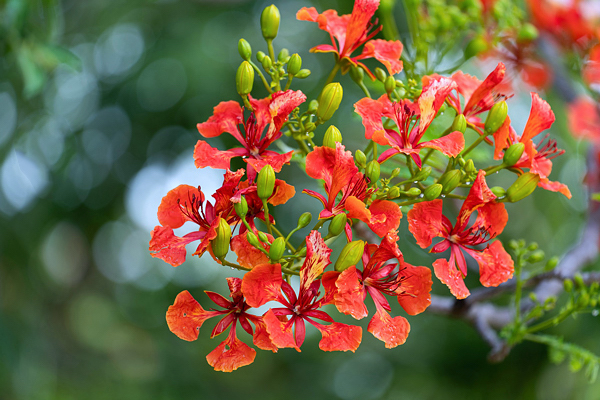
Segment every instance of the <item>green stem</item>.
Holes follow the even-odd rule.
[[[266,225],[268,230],[268,233],[272,235],[273,234],[272,227],[270,222],[270,218],[267,201],[268,200],[264,199],[262,201],[263,205],[265,220]]]
[[[475,148],[483,141],[486,139],[486,136],[480,136],[466,149],[462,152],[461,156],[464,157]]]
[[[244,267],[240,265],[233,263],[229,262],[223,258],[219,259],[219,260],[221,263],[223,265],[238,269],[238,270],[249,271],[252,269],[250,268]]]
[[[502,164],[492,167],[485,168],[484,170],[486,173],[486,175],[489,175],[496,172],[501,170],[505,168],[506,166],[505,164]]]
[[[290,75],[288,78],[288,80],[284,89],[285,90],[287,91],[290,87],[293,77],[293,76]]]
[[[279,236],[285,239],[286,246],[287,246],[294,254],[296,250],[295,249],[288,241],[288,239],[294,231],[292,231],[288,237],[286,237],[274,226],[272,226],[273,231]]]
[[[271,90],[270,86],[266,80],[266,79],[260,70],[257,65],[256,65],[251,61],[249,61],[253,68],[258,74],[261,79],[262,82],[265,87],[270,94],[273,93],[272,88]]]
[[[338,60],[334,66],[327,79],[324,85],[324,87],[331,83],[337,74],[341,66],[341,60]]]

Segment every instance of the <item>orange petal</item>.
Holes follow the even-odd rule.
[[[208,354],[206,358],[208,362],[216,371],[231,372],[237,369],[237,368],[251,364],[254,360],[256,355],[256,351],[235,337],[230,337],[222,343],[210,353]]]
[[[440,281],[448,286],[452,294],[458,299],[463,299],[469,296],[470,293],[465,284],[463,278],[462,273],[453,266],[450,266],[446,259],[437,259],[433,264],[435,275]]]
[[[368,224],[372,231],[380,237],[384,236],[390,231],[395,231],[399,226],[402,215],[400,207],[394,202],[386,200],[374,200],[369,209],[371,216]]]
[[[335,297],[335,304],[339,312],[352,315],[356,319],[362,319],[368,315],[368,311],[364,302],[365,298],[365,289],[359,281],[356,268],[353,265],[342,272],[335,283],[337,290]]]
[[[322,334],[322,338],[319,344],[319,348],[324,351],[350,351],[354,352],[360,345],[362,337],[362,327],[349,325],[335,322],[327,326],[322,326],[318,328]]]
[[[442,210],[443,202],[440,198],[435,200],[415,204],[412,209],[408,212],[407,216],[409,223],[409,231],[412,233],[420,247],[425,248],[431,245],[432,238],[439,236],[443,232],[442,217]]]
[[[162,198],[157,214],[159,222],[164,226],[168,226],[174,229],[181,227],[185,222],[189,220],[184,214],[180,205],[185,208],[190,207],[194,207],[192,200],[199,200],[200,204],[204,202],[204,195],[201,191],[194,187],[189,185],[180,185],[167,193],[167,195]]]
[[[514,270],[514,262],[510,256],[503,247],[500,241],[494,241],[481,252],[475,251],[469,251],[469,254],[475,258],[479,265],[480,275],[480,282],[487,287],[493,286],[494,287],[512,278]]]
[[[281,270],[280,264],[262,264],[255,267],[244,275],[242,282],[242,291],[246,299],[247,304],[253,307],[259,307],[269,301],[276,300],[280,294],[282,281]]]
[[[392,318],[384,308],[378,306],[377,311],[371,320],[368,326],[368,331],[372,333],[375,337],[384,342],[386,348],[393,348],[406,342],[406,340],[410,331],[410,326],[407,320],[403,317],[399,316]]]
[[[431,272],[430,268],[419,266],[412,266],[407,263],[403,263],[401,272],[404,278],[399,289],[400,293],[397,298],[399,303],[406,312],[410,315],[416,315],[424,311],[431,303],[431,296],[430,294],[432,285]]]
[[[166,316],[167,323],[170,330],[181,339],[188,341],[196,340],[198,337],[199,330],[205,320],[220,314],[217,312],[204,310],[198,302],[194,299],[190,293],[186,290],[178,294],[173,305],[169,306]]]

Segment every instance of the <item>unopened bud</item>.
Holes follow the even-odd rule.
[[[574,276],[574,281],[578,289],[584,289],[585,287],[586,286],[582,276],[580,273],[576,273]]]
[[[355,157],[356,163],[359,167],[364,168],[366,165],[366,156],[361,150],[357,150],[355,153]]]
[[[280,259],[283,255],[285,248],[285,240],[283,237],[279,237],[273,241],[270,246],[269,254],[269,258],[273,261],[276,261]]]
[[[365,243],[364,241],[353,241],[346,244],[342,250],[335,264],[335,270],[341,272],[350,267],[357,264],[361,259],[363,254]]]
[[[577,302],[577,304],[580,308],[584,308],[588,305],[590,301],[590,297],[588,293],[585,292],[581,294]]]
[[[309,75],[310,77],[311,71],[308,69],[301,69],[296,75],[295,73],[295,77],[299,79],[303,79],[308,77]]]
[[[261,15],[261,28],[263,37],[267,40],[273,40],[277,35],[280,22],[280,15],[279,11],[275,5],[270,5],[264,9]]]
[[[278,61],[282,62],[283,63],[287,62],[289,59],[290,58],[288,49],[284,48],[283,47],[279,53],[278,54],[278,58],[277,56]]]
[[[440,184],[444,187],[442,191],[445,195],[449,193],[457,187],[460,183],[462,179],[462,175],[460,170],[455,169],[449,171],[442,175],[438,182]]]
[[[523,174],[519,176],[515,182],[508,188],[506,195],[509,202],[516,202],[523,199],[531,194],[535,190],[540,179],[539,175],[528,172]]]
[[[243,219],[247,214],[248,209],[248,205],[246,200],[244,196],[241,196],[241,201],[238,203],[234,203],[234,208],[238,216]]]
[[[328,228],[328,236],[333,237],[340,235],[344,230],[346,226],[347,222],[347,217],[345,213],[341,213],[341,214],[336,215],[331,221]]]
[[[495,196],[499,198],[504,197],[506,194],[506,190],[503,188],[499,186],[495,186],[490,189]]]
[[[330,119],[338,108],[341,102],[343,95],[343,91],[342,87],[340,83],[335,82],[327,85],[323,90],[320,97],[319,104],[317,111],[317,117],[322,121],[326,121]]]
[[[316,113],[316,111],[318,107],[318,101],[316,100],[311,100],[308,105],[308,112],[312,113],[312,114]]]
[[[543,250],[535,250],[527,259],[527,261],[530,263],[536,263],[541,261],[545,258],[545,254]]]
[[[357,66],[351,66],[350,68],[350,72],[349,72],[351,79],[355,82],[359,84],[363,82],[364,76],[364,72],[362,68]]]
[[[416,187],[412,187],[412,188],[405,192],[407,196],[411,197],[415,197],[420,195],[421,194],[421,190],[420,189]]]
[[[437,183],[432,185],[425,189],[424,194],[424,198],[429,201],[437,198],[441,195],[443,188],[442,184]]]
[[[304,212],[299,218],[297,225],[297,229],[301,229],[309,225],[312,219],[312,216],[310,212]]]
[[[267,164],[260,171],[257,178],[257,192],[258,196],[261,200],[265,200],[269,198],[273,193],[275,185],[275,173],[271,165]]]
[[[254,79],[254,71],[251,65],[248,61],[243,61],[239,67],[236,74],[236,86],[238,94],[244,96],[248,94],[252,91]]]
[[[387,195],[389,199],[394,199],[400,196],[400,190],[398,187],[394,186],[395,187],[390,188]]]
[[[375,70],[375,75],[379,81],[384,82],[387,76],[386,72],[382,69],[378,67]]]
[[[311,132],[315,130],[316,128],[316,124],[312,122],[308,122],[304,124],[304,129],[305,127],[306,132]]]
[[[401,170],[398,166],[397,168],[394,168],[391,173],[389,180],[390,178],[390,180],[396,177],[400,174]]]
[[[487,118],[485,122],[485,130],[486,134],[492,134],[496,132],[504,123],[507,117],[508,107],[506,101],[502,101],[493,105],[488,114]]]
[[[525,147],[524,143],[520,142],[511,145],[505,152],[503,157],[503,161],[504,165],[508,166],[512,166],[517,163],[520,159],[524,151]]]
[[[266,233],[259,231],[258,233],[258,237],[261,242],[265,243],[269,243],[269,239]]]
[[[465,164],[464,167],[465,172],[466,172],[469,174],[475,174],[478,172],[474,165],[474,163],[472,159],[468,159]]]
[[[216,235],[215,239],[211,243],[212,251],[215,257],[219,259],[225,257],[229,250],[231,235],[231,229],[229,225],[225,219],[220,218],[219,223],[216,229]]]
[[[243,60],[247,61],[251,61],[250,60],[252,54],[252,50],[250,45],[249,42],[242,38],[241,38],[238,43],[238,51]]]
[[[536,27],[530,23],[525,23],[518,32],[517,39],[518,42],[530,42],[536,39],[539,35],[539,33]]]
[[[376,182],[379,178],[380,174],[380,165],[377,161],[373,160],[374,161],[369,162],[366,167],[366,175],[369,179],[371,183],[372,183]]]
[[[334,149],[336,148],[336,143],[341,143],[342,141],[342,137],[341,133],[338,128],[332,125],[326,130],[323,141],[323,146],[325,146]]]
[[[527,248],[528,251],[533,251],[537,250],[539,246],[537,242],[532,242],[532,244],[531,242]]]
[[[574,285],[572,280],[567,278],[567,279],[564,280],[563,285],[565,292],[569,293],[570,292],[573,290]]]
[[[395,90],[396,86],[396,82],[393,76],[389,76],[385,79],[384,86],[386,93],[390,94],[391,93]]]
[[[432,172],[432,168],[429,166],[422,168],[413,178],[414,181],[423,181],[427,179],[431,173]]]
[[[296,53],[290,57],[287,68],[290,75],[295,75],[300,71],[302,63],[302,60],[300,56]]]
[[[451,127],[451,131],[458,131],[462,133],[465,133],[467,125],[466,117],[462,114],[457,114],[453,122]]]
[[[253,232],[249,231],[247,231],[246,236],[248,243],[255,247],[259,247],[260,245],[259,239],[258,238]]]
[[[553,270],[557,265],[559,260],[558,257],[554,256],[547,261],[545,267],[543,268],[547,271]]]
[[[272,65],[272,61],[270,57],[266,55],[263,58],[261,63],[262,63],[263,68],[265,71],[269,71]]]
[[[464,52],[464,56],[465,60],[478,55],[488,49],[488,44],[486,40],[482,36],[478,36],[469,42],[466,47]]]
[[[258,51],[256,55],[257,61],[261,63],[262,63],[263,60],[266,55],[264,52],[260,51]]]

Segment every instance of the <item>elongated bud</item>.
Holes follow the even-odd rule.
[[[539,175],[528,172],[523,174],[519,176],[515,182],[508,188],[506,196],[508,201],[513,202],[519,201],[528,196],[535,190],[540,179]]]
[[[318,107],[318,101],[316,100],[311,100],[308,105],[308,112],[314,114],[315,114]]]
[[[461,133],[465,133],[467,125],[466,117],[462,114],[457,114],[453,122],[451,127],[451,131],[460,131]]]
[[[260,243],[258,238],[253,232],[249,231],[247,231],[246,236],[247,240],[251,245],[255,247],[259,247],[260,245]]]
[[[296,53],[291,56],[289,60],[287,69],[289,74],[291,75],[295,75],[300,71],[302,63],[302,60],[300,56]]]
[[[309,225],[312,219],[312,216],[310,212],[304,212],[299,218],[297,225],[297,229],[301,229]]]
[[[401,170],[398,166],[397,168],[393,168],[395,169],[391,172],[389,180],[390,178],[390,180],[396,177],[400,174]]]
[[[311,71],[308,69],[301,69],[296,75],[295,73],[295,77],[299,79],[303,79],[308,77],[309,75],[310,77]]]
[[[474,165],[474,163],[472,159],[468,159],[470,160],[467,160],[464,166],[465,173],[466,172],[470,174],[475,174],[478,172]]]
[[[407,191],[405,192],[407,196],[411,197],[415,197],[420,195],[421,194],[421,190],[419,188],[413,187]]]
[[[280,259],[283,255],[285,248],[285,239],[281,237],[276,238],[271,244],[269,252],[269,257],[272,261],[276,261]]]
[[[382,82],[384,82],[385,81],[387,76],[386,72],[382,69],[378,67],[375,70],[375,75],[378,80]]]
[[[270,5],[264,9],[261,15],[261,28],[263,37],[267,40],[273,40],[277,35],[280,22],[280,14],[278,8],[274,5]]]
[[[331,221],[328,228],[328,236],[333,237],[340,235],[344,230],[346,226],[347,222],[347,217],[345,213],[341,213],[341,214],[336,215]]]
[[[503,159],[503,163],[507,166],[512,166],[517,163],[520,159],[524,151],[525,147],[524,143],[519,142],[512,145],[506,150]]]
[[[393,76],[388,76],[385,80],[384,86],[386,93],[390,94],[391,93],[395,90],[396,86],[396,82]]]
[[[357,264],[361,259],[363,254],[365,243],[364,241],[353,241],[346,244],[342,250],[335,264],[335,270],[341,272],[350,267]]]
[[[356,162],[359,167],[364,168],[366,165],[366,156],[361,150],[357,150],[355,153],[355,158]]]
[[[387,195],[389,199],[394,199],[400,196],[400,190],[398,187],[394,186],[395,187],[390,188]]]
[[[499,198],[503,197],[506,195],[506,191],[503,187],[497,186],[495,186],[490,189],[495,196]]]
[[[362,68],[357,66],[351,66],[350,69],[350,73],[349,73],[352,80],[358,84],[362,83],[364,78],[364,72]]]
[[[248,61],[243,61],[239,67],[236,74],[236,86],[238,94],[242,96],[249,94],[252,90],[254,79],[254,71],[251,65]]]
[[[467,45],[464,52],[464,56],[465,60],[469,59],[487,50],[488,46],[487,42],[482,36],[478,36],[472,40]]]
[[[224,218],[220,218],[219,223],[216,229],[217,236],[211,243],[212,250],[215,257],[219,259],[223,258],[228,253],[230,244],[231,234],[231,229],[229,225]]]
[[[264,52],[260,51],[258,51],[256,55],[257,61],[261,63],[261,65],[264,58],[267,55]]]
[[[289,54],[289,50],[286,48],[282,48],[278,55],[277,60],[283,63],[284,63],[288,61],[290,57]]]
[[[262,62],[263,69],[268,72],[272,65],[272,61],[270,57],[266,55],[263,58],[261,64]]]
[[[319,101],[319,105],[317,111],[317,117],[322,121],[326,121],[330,119],[338,108],[341,102],[343,95],[343,91],[342,87],[340,83],[335,82],[329,84],[324,88]]]
[[[502,101],[493,105],[488,114],[487,118],[485,122],[485,133],[490,134],[495,133],[503,124],[505,121],[507,116],[508,108],[506,101]]]
[[[372,183],[376,182],[379,178],[380,174],[380,165],[377,161],[373,160],[374,161],[369,162],[366,167],[366,175],[369,179],[371,183]]]
[[[261,200],[265,200],[269,198],[273,193],[275,185],[275,174],[272,166],[267,163],[260,171],[257,178],[257,192],[258,196]]]
[[[422,168],[413,178],[414,181],[423,181],[427,179],[431,173],[432,172],[432,168],[429,166]]]
[[[248,209],[248,205],[245,196],[241,196],[241,201],[238,203],[234,203],[234,208],[238,216],[243,219],[247,214]]]
[[[269,243],[269,240],[267,234],[261,231],[258,232],[258,237],[261,242],[265,243]]]
[[[334,149],[336,148],[336,143],[341,143],[342,141],[342,136],[340,131],[333,125],[331,125],[327,130],[325,133],[323,141],[323,146],[325,146]]]
[[[462,179],[462,175],[460,170],[455,169],[449,171],[442,175],[438,182],[440,184],[444,187],[442,191],[445,195],[449,193],[457,187],[460,183]]]
[[[430,186],[424,191],[424,195],[425,199],[429,201],[433,200],[437,198],[441,195],[443,188],[442,184],[437,183]]]
[[[559,260],[558,257],[554,256],[555,257],[551,257],[547,262],[544,268],[545,271],[549,271],[554,269],[557,265]]]
[[[250,45],[249,42],[242,38],[241,38],[238,43],[238,51],[243,60],[247,61],[251,61],[250,60],[252,54],[252,50]]]

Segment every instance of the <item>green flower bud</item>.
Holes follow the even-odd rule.
[[[281,237],[275,239],[271,244],[269,252],[269,258],[273,261],[275,261],[280,260],[283,255],[285,248],[285,239]]]
[[[478,36],[471,40],[467,45],[464,52],[464,56],[465,60],[469,59],[482,53],[488,49],[488,45],[486,40],[482,36]]]
[[[266,55],[264,52],[260,51],[258,51],[256,55],[257,61],[261,63],[262,63],[263,60]]]
[[[462,114],[457,114],[453,122],[451,127],[451,131],[460,131],[461,133],[465,133],[467,125],[466,117]]]
[[[277,35],[280,22],[280,15],[279,11],[275,5],[270,5],[264,9],[261,15],[261,28],[263,37],[267,40],[273,40]]]
[[[379,178],[380,174],[380,165],[377,161],[373,160],[374,161],[369,162],[366,167],[366,175],[369,179],[371,183],[372,183],[376,182]]]
[[[341,213],[341,214],[336,215],[331,221],[328,228],[328,236],[333,237],[340,235],[344,230],[346,226],[347,222],[347,217],[345,213]]]
[[[220,218],[219,223],[216,229],[217,236],[211,243],[212,250],[215,257],[219,259],[223,258],[228,253],[230,244],[231,234],[231,229],[229,225],[225,219]]]
[[[363,254],[365,243],[364,241],[353,241],[346,244],[342,250],[335,264],[335,270],[341,272],[350,267],[357,264],[361,259]]]
[[[355,158],[356,162],[359,167],[364,168],[366,165],[366,156],[361,150],[357,150],[355,153]]]
[[[238,93],[242,96],[249,94],[252,90],[254,79],[254,71],[251,65],[248,61],[243,61],[239,67],[236,74],[236,88]]]
[[[265,243],[269,243],[269,240],[267,234],[261,231],[258,232],[258,237],[261,242]]]
[[[238,203],[234,203],[234,208],[238,216],[243,219],[247,214],[248,209],[248,205],[245,196],[241,196],[241,201]]]
[[[539,175],[528,172],[523,174],[519,176],[515,182],[508,188],[506,195],[509,202],[516,202],[523,199],[531,194],[535,190],[540,179]]]
[[[574,281],[578,289],[584,289],[585,287],[586,286],[582,276],[580,273],[576,273],[574,276]]]
[[[261,169],[259,173],[256,181],[257,185],[257,192],[258,196],[261,200],[265,200],[269,198],[273,193],[275,185],[275,173],[271,165],[267,164]]]
[[[350,71],[349,73],[352,80],[358,84],[362,83],[364,78],[364,72],[362,68],[357,66],[352,66],[350,67]]]
[[[282,48],[278,55],[277,59],[282,63],[284,63],[288,61],[289,59],[290,58],[288,49],[284,48]]]
[[[536,27],[530,23],[525,23],[518,32],[517,39],[518,42],[530,42],[536,39],[539,35],[539,33]]]
[[[315,114],[318,107],[318,101],[316,100],[311,100],[308,105],[308,112]]]
[[[532,253],[532,255],[531,253],[527,259],[528,262],[531,263],[536,263],[541,261],[545,258],[545,254],[543,250],[537,250]]]
[[[421,194],[421,190],[420,189],[416,187],[413,187],[406,191],[406,195],[410,197],[415,197],[420,195]]]
[[[477,174],[478,170],[475,168],[474,163],[472,159],[468,159],[470,160],[467,160],[464,166],[464,170],[469,174]]]
[[[333,125],[331,125],[327,130],[325,133],[323,141],[323,146],[325,146],[334,149],[336,148],[336,143],[341,143],[342,141],[342,136],[340,131]]]
[[[310,212],[304,212],[299,218],[297,225],[297,229],[301,229],[309,225],[312,219],[312,216]]]
[[[272,61],[270,57],[266,55],[265,55],[262,60],[262,64],[263,68],[265,71],[269,71],[272,65]]]
[[[557,265],[559,260],[558,257],[554,256],[548,260],[544,268],[547,271],[553,270]]]
[[[578,307],[583,308],[587,307],[590,301],[590,297],[589,294],[584,292],[584,293],[581,294],[577,302]]]
[[[394,186],[395,187],[390,188],[387,194],[387,197],[390,199],[394,199],[400,196],[400,190],[398,187]]]
[[[565,292],[569,293],[570,292],[573,290],[574,285],[572,280],[567,278],[563,281],[563,285]]]
[[[496,132],[504,123],[507,117],[508,107],[506,101],[502,101],[493,105],[488,114],[487,118],[485,122],[485,134],[492,134]]]
[[[258,238],[253,232],[249,231],[247,231],[246,236],[247,240],[251,245],[255,247],[259,247],[260,245],[260,243]]]
[[[384,86],[386,93],[390,94],[391,93],[395,90],[396,86],[396,82],[393,76],[389,76],[385,79]]]
[[[519,142],[512,145],[506,150],[503,157],[503,161],[504,165],[508,166],[512,166],[517,163],[520,159],[524,151],[525,146],[524,143]]]
[[[322,121],[326,121],[330,119],[338,108],[341,102],[343,95],[343,90],[341,84],[335,82],[327,85],[323,90],[320,97],[319,104],[317,111],[317,117]]]
[[[389,180],[390,178],[390,180],[396,177],[400,174],[401,170],[399,167],[393,169],[391,173]]]
[[[247,61],[251,61],[250,60],[252,54],[252,50],[250,45],[249,42],[242,38],[241,38],[238,43],[238,51],[243,60]]]
[[[296,75],[295,73],[295,77],[299,79],[303,79],[308,77],[309,75],[310,77],[311,71],[308,69],[301,69]]]
[[[461,182],[462,178],[462,174],[460,170],[455,169],[447,172],[443,174],[441,178],[437,182],[443,186],[442,194],[447,194],[456,188]]]
[[[413,178],[414,181],[423,181],[427,179],[431,173],[432,172],[432,168],[429,166],[422,168]]]
[[[300,56],[296,53],[290,57],[287,68],[290,75],[295,75],[300,71],[302,63],[302,60]]]
[[[507,191],[503,188],[499,186],[494,186],[496,187],[492,187],[491,190],[496,197],[500,198],[505,196],[506,192]]]
[[[432,185],[425,189],[424,194],[425,199],[429,201],[433,200],[437,198],[441,195],[443,188],[442,184],[437,183]]]
[[[382,69],[378,67],[375,70],[375,75],[379,81],[383,82],[385,81],[387,76],[386,72]]]
[[[304,124],[304,127],[307,132],[311,132],[315,130],[316,128],[316,124],[312,122],[308,122]]]
[[[527,248],[528,251],[533,251],[537,250],[539,246],[538,245],[536,242],[532,242],[532,244],[531,242]]]

